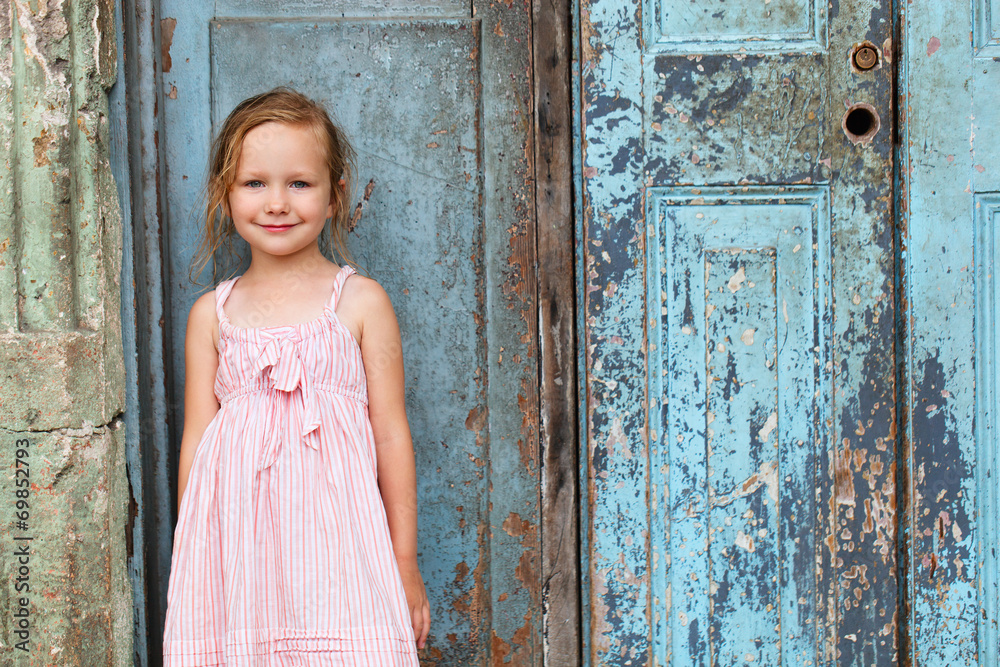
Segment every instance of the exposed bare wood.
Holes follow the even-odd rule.
[[[540,362],[541,435],[543,468],[542,483],[542,570],[544,617],[544,651],[546,664],[580,664],[580,606],[578,502],[578,468],[575,355],[571,146],[570,40],[571,8],[568,0],[544,0],[533,3],[533,47],[534,53],[536,206],[539,272],[538,283]]]

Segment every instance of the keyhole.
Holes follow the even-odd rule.
[[[849,141],[855,144],[867,144],[871,142],[880,127],[880,119],[878,113],[872,105],[858,102],[847,109],[842,120],[842,128]]]
[[[853,62],[858,69],[863,71],[870,70],[876,66],[878,62],[878,54],[874,47],[868,44],[863,44],[856,49],[853,56]]]

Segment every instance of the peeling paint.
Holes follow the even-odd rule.
[[[160,20],[161,73],[169,73],[172,68],[172,61],[170,52],[177,23],[176,19],[168,17]]]

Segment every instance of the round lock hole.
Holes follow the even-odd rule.
[[[855,144],[865,144],[870,143],[880,127],[880,118],[874,107],[868,104],[854,104],[845,112],[842,122],[842,127],[845,134],[850,141]]]
[[[877,53],[873,47],[867,45],[863,45],[856,50],[854,54],[854,63],[857,68],[863,71],[869,70],[875,67],[878,62],[878,57]]]

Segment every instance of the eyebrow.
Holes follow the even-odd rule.
[[[235,175],[235,180],[244,180],[253,179],[257,180],[262,179],[268,175],[264,171],[245,169],[247,170],[238,170]],[[318,180],[322,178],[322,174],[319,174],[306,171],[296,171],[291,173],[287,176],[288,180]]]

